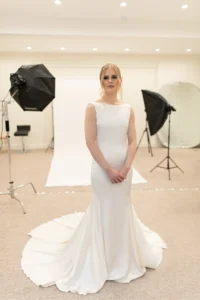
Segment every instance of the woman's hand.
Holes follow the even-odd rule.
[[[124,166],[118,171],[120,175],[124,177],[124,179],[125,179],[130,169],[131,168],[129,168],[125,166]]]
[[[106,168],[105,170],[108,176],[112,183],[118,183],[122,182],[125,178],[124,175],[119,173],[120,172],[113,168]]]

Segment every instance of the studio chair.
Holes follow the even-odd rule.
[[[31,128],[31,126],[29,125],[17,125],[17,130],[14,134],[14,136],[20,136],[22,141],[22,150],[25,154],[26,150],[25,147],[24,138],[26,135],[27,137]]]

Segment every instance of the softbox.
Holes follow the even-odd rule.
[[[150,134],[152,135],[156,134],[159,130],[164,124],[167,118],[170,111],[175,111],[175,109],[170,105],[169,104],[164,97],[159,94],[158,93],[147,90],[142,90],[143,98],[145,107],[145,111],[146,111]]]
[[[46,68],[42,63],[37,65],[31,65],[21,66],[17,71],[17,72],[10,75],[10,79],[11,83],[10,93],[14,99],[24,111],[43,111],[48,104],[55,98],[55,79],[52,75]]]

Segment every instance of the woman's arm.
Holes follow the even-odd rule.
[[[96,142],[96,136],[97,132],[96,125],[96,115],[95,108],[93,104],[89,104],[86,109],[85,116],[85,125],[84,123],[85,129],[85,138],[86,144],[91,154],[95,160],[101,167],[105,169],[111,167],[105,159]]]
[[[120,174],[126,176],[130,169],[136,153],[137,142],[136,133],[135,122],[135,118],[134,113],[132,108],[131,107],[129,122],[128,130],[127,134],[128,140],[128,148],[126,160],[123,166],[120,170]]]
[[[136,153],[137,143],[136,131],[135,124],[135,117],[133,109],[131,107],[129,122],[128,130],[127,134],[128,140],[128,149],[126,161],[124,165],[125,167],[130,169]]]
[[[93,104],[89,104],[86,109],[85,116],[84,129],[85,127],[85,138],[86,144],[91,154],[94,159],[106,172],[109,177],[113,183],[116,182],[121,182],[124,178],[123,176],[119,174],[117,170],[113,169],[106,160],[103,155],[96,142],[97,129],[96,128],[96,113],[95,108]]]

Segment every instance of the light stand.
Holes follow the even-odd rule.
[[[15,188],[14,187],[14,182],[12,179],[11,162],[11,158],[10,139],[10,130],[8,114],[8,104],[12,103],[10,102],[8,102],[4,100],[2,101],[3,105],[3,114],[5,121],[5,126],[7,135],[6,135],[8,147],[8,151],[9,167],[9,185],[8,192],[0,192],[0,196],[4,195],[8,195],[13,199],[14,199],[20,203],[24,214],[26,213],[23,203],[15,196],[15,191],[25,186],[30,184],[32,187],[35,193],[37,193],[35,188],[31,182],[21,185]],[[10,97],[14,97],[14,95],[19,91],[15,91],[15,93]]]
[[[54,149],[54,120],[53,107],[53,103],[52,106],[52,131],[53,135],[47,148],[45,152],[46,152],[50,149]]]
[[[171,109],[169,109],[168,114],[169,117],[168,122],[168,145],[167,156],[157,165],[149,172],[152,172],[155,168],[159,167],[160,168],[167,169],[168,171],[169,176],[169,180],[171,180],[170,173],[170,169],[177,168],[183,173],[184,173],[181,169],[174,161],[174,160],[171,159],[170,154],[170,131],[171,127],[170,129],[171,123]],[[160,166],[166,159],[167,161],[167,167]],[[174,166],[170,166],[170,161],[173,162]]]
[[[153,155],[153,153],[151,144],[150,140],[150,136],[149,132],[147,118],[146,121],[146,126],[139,141],[138,145],[136,149],[136,153],[139,147],[143,137],[146,132],[147,138],[148,147],[148,151],[151,155],[152,157]]]

